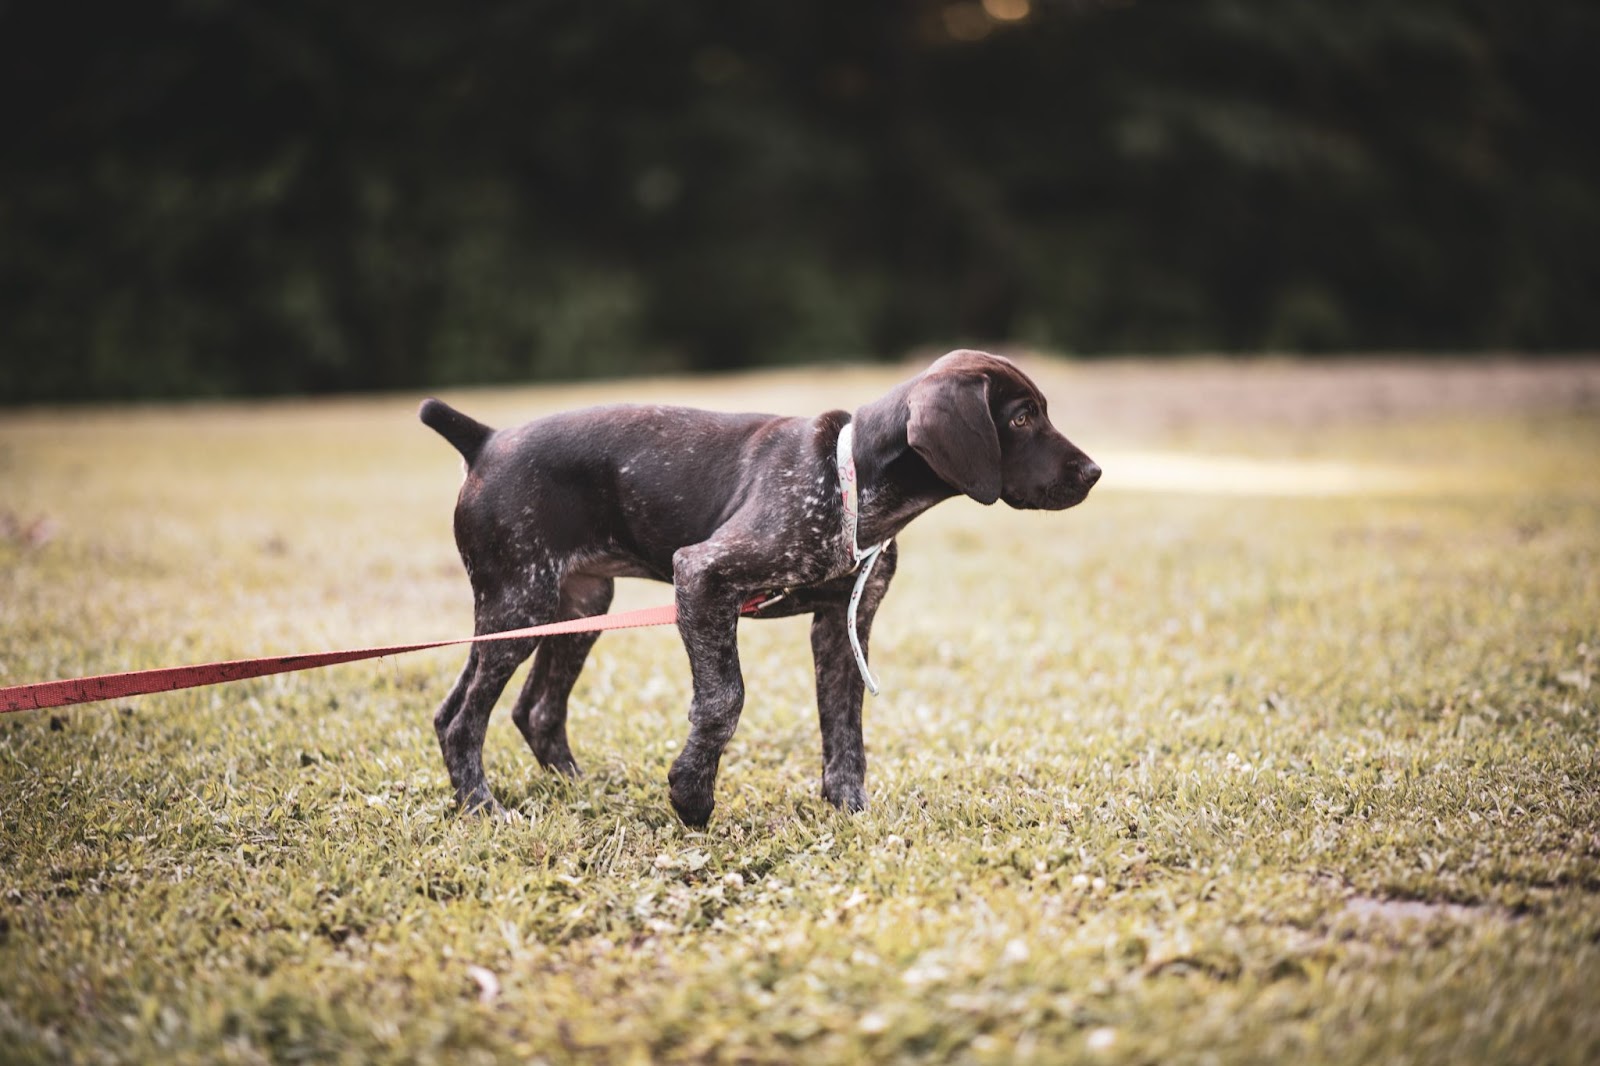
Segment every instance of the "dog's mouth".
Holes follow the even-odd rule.
[[[1003,493],[1002,500],[1015,509],[1065,510],[1084,502],[1090,491],[1100,478],[1102,471],[1098,465],[1091,462],[1075,470],[1061,480],[1033,491],[1022,493]]]

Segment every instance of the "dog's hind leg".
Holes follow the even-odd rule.
[[[476,672],[477,662],[477,646],[472,646],[469,650],[466,662],[453,687],[437,709],[434,718],[434,727],[441,744],[449,726],[459,712],[470,684]]]
[[[483,771],[482,748],[493,709],[515,669],[535,651],[537,640],[491,641],[475,645],[460,679],[435,716],[435,727],[460,808],[466,812],[484,811],[503,816],[504,812],[489,790]],[[542,624],[555,618],[560,600],[552,569],[540,567],[531,574],[527,584],[479,593],[474,632],[480,635]]]
[[[531,669],[513,709],[513,720],[542,767],[574,777],[580,772],[569,747],[566,726],[569,695],[598,636],[598,632],[546,637],[540,643]],[[569,575],[560,587],[560,619],[583,618],[606,613],[612,600],[614,583],[611,578]]]

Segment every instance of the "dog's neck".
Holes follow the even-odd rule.
[[[959,493],[939,477],[908,443],[907,426],[909,415],[908,395],[913,382],[908,382],[854,411],[854,453],[859,491],[859,523],[857,538],[859,545],[877,544],[894,537],[913,519],[936,504]]]

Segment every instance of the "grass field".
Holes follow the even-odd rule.
[[[452,650],[176,694],[0,718],[0,1060],[214,1062],[1087,1062],[1590,1063],[1600,1052],[1600,367],[1039,364],[1059,425],[1107,469],[1081,509],[1033,515],[951,501],[907,530],[899,576],[874,629],[873,661],[886,692],[866,707],[871,809],[848,818],[818,800],[819,750],[804,621],[744,624],[748,701],[705,833],[680,827],[666,802],[665,772],[686,732],[688,666],[669,630],[604,637],[575,695],[571,738],[587,775],[574,783],[541,773],[501,709],[485,757],[500,798],[527,816],[512,826],[456,818],[429,719],[462,659]],[[417,396],[365,400],[0,413],[0,684],[191,661],[463,635],[470,599],[449,536],[459,460],[412,416]],[[627,397],[802,413],[861,402],[902,375],[845,370],[453,395],[468,411],[500,423],[565,406]],[[623,582],[618,609],[667,601],[665,587]]]

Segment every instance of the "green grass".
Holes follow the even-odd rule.
[[[429,719],[462,658],[453,650],[163,696],[0,718],[0,1061],[1093,1062],[1594,1062],[1600,1055],[1600,465],[1600,421],[1585,413],[1386,419],[1299,429],[1249,420],[1132,431],[1085,413],[1076,437],[1109,471],[1083,508],[1053,516],[944,504],[903,535],[901,572],[875,628],[873,662],[887,690],[867,707],[871,809],[848,818],[818,800],[819,754],[804,622],[744,624],[748,708],[724,765],[710,830],[684,830],[666,804],[665,773],[686,730],[688,667],[672,633],[640,630],[603,639],[575,695],[572,742],[587,775],[573,783],[541,773],[501,710],[486,749],[491,784],[528,819],[512,826],[455,818]],[[469,630],[469,599],[448,532],[458,464],[400,400],[8,414],[0,427],[0,684],[198,660],[458,635]],[[843,370],[813,379],[759,377],[468,396],[464,405],[495,419],[626,394],[806,411],[872,396],[892,375]],[[1118,490],[1118,458],[1177,447],[1275,464],[1267,491],[1197,479]],[[665,601],[664,587],[628,583],[618,607]],[[1335,465],[1375,492],[1317,479]]]

